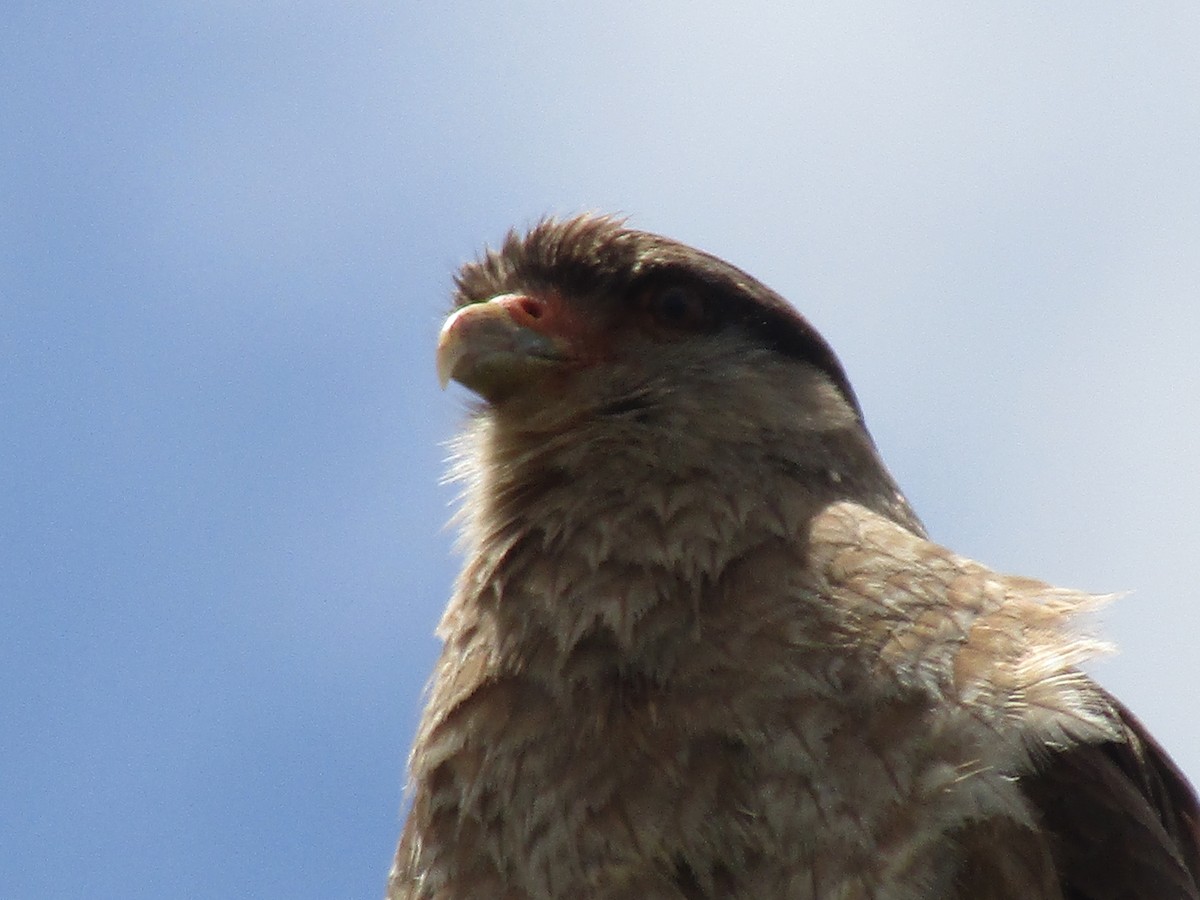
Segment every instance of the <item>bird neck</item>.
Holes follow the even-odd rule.
[[[467,564],[441,630],[446,639],[485,622],[502,668],[541,671],[565,684],[596,683],[625,674],[660,684],[678,676],[678,658],[700,642],[712,648],[708,664],[726,657],[730,666],[745,666],[749,657],[733,646],[718,646],[791,612],[797,599],[816,594],[811,585],[797,583],[807,571],[807,533],[812,517],[847,490],[862,490],[861,482],[822,469],[825,454],[795,455],[783,440],[701,447],[686,436],[674,438],[674,446],[630,434],[627,440],[599,442],[581,431],[576,439],[538,440],[484,421],[461,452],[459,475],[466,483],[463,509]],[[824,641],[828,612],[816,601],[807,620],[815,646]],[[899,498],[882,467],[872,496]],[[787,572],[787,579],[772,579],[772,572]]]

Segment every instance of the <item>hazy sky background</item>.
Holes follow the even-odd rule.
[[[431,634],[457,568],[445,523],[454,491],[437,484],[465,395],[438,392],[431,355],[454,268],[507,230],[551,213],[609,210],[730,259],[794,301],[838,348],[879,445],[936,539],[995,566],[1097,591],[1130,591],[1100,623],[1123,651],[1094,671],[1143,717],[1193,779],[1200,779],[1200,611],[1195,586],[1200,544],[1200,8],[1194,3],[631,3],[583,4],[362,2],[10,3],[0,18],[0,896],[377,898],[400,826],[404,762],[436,644]]]

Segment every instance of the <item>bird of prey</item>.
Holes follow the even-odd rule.
[[[437,348],[438,372],[481,397],[456,448],[465,564],[438,632],[444,642],[410,760],[411,806],[388,883],[391,900],[697,898],[840,900],[1200,898],[1200,808],[1184,777],[1131,714],[1079,668],[1105,647],[1078,630],[1078,617],[1102,598],[995,571],[932,542],[878,455],[840,361],[810,323],[763,283],[713,256],[603,216],[544,221],[463,268]]]

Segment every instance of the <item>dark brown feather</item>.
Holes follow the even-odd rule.
[[[1124,733],[1125,741],[1078,745],[1053,752],[1036,774],[1021,779],[1046,828],[1053,834],[1052,845],[1066,900],[1131,900],[1144,897],[1159,900],[1198,900],[1200,896],[1200,807],[1191,786],[1142,725],[1128,710],[1114,701]]]

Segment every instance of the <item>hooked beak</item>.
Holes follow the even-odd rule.
[[[555,324],[546,303],[524,294],[505,294],[481,303],[470,304],[455,311],[441,328],[436,355],[438,377],[443,388],[453,379],[491,402],[502,400],[522,385],[569,359],[569,342],[561,335],[551,330]]]

